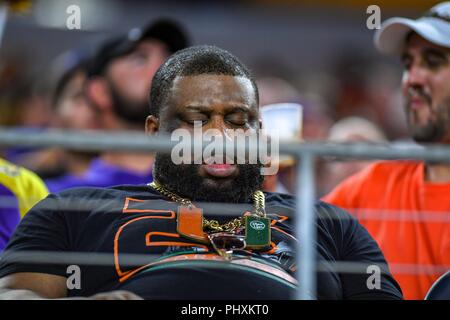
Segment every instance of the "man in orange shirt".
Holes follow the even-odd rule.
[[[354,212],[361,222],[378,242],[382,249],[396,279],[400,283],[406,299],[423,299],[432,284],[446,269],[450,269],[450,226],[449,222],[450,202],[450,168],[449,164],[429,163],[414,161],[383,161],[372,165],[341,183],[331,193],[324,197],[326,201]],[[392,18],[385,22],[375,36],[375,44],[379,51],[386,54],[395,54],[401,58],[404,69],[402,80],[402,93],[405,99],[405,110],[410,131],[415,141],[419,143],[435,143],[450,144],[450,2],[445,2],[437,5],[419,19]]]

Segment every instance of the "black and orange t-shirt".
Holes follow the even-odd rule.
[[[450,183],[427,183],[424,178],[425,166],[422,162],[410,161],[383,161],[374,164],[362,171],[352,176],[339,185],[329,194],[322,199],[327,202],[345,209],[352,213],[369,232],[379,244],[392,270],[394,277],[399,282],[406,299],[423,299],[433,283],[446,269],[450,269],[450,224],[448,219],[450,211]]]
[[[97,253],[105,253],[110,258],[109,263],[85,263],[79,266],[81,270],[81,289],[69,289],[69,296],[86,296],[111,290],[129,290],[147,299],[289,299],[297,288],[294,280],[296,270],[295,250],[296,240],[293,234],[292,221],[295,210],[295,199],[291,196],[273,193],[266,193],[266,211],[271,220],[271,248],[266,251],[243,250],[235,252],[233,262],[224,262],[210,245],[185,238],[177,232],[177,204],[166,199],[150,187],[129,185],[102,189],[96,188],[77,188],[50,195],[34,207],[20,224],[7,247],[0,265],[0,277],[17,272],[34,272],[68,276],[67,265],[50,262],[35,264],[8,261],[10,252],[33,251],[72,252]],[[338,208],[320,202],[316,204],[317,222],[317,238],[316,245],[319,270],[317,274],[317,299],[401,299],[401,292],[386,268],[384,258],[376,243],[356,220]],[[214,205],[203,206],[195,202],[196,207],[203,207],[204,217],[227,221],[227,211],[236,210],[235,207],[217,209]],[[367,285],[371,273],[366,272],[365,265],[378,265],[386,273],[381,273],[380,287],[374,288]],[[337,271],[333,263],[338,261],[357,262],[362,269],[355,273]],[[252,211],[251,203],[240,205],[241,212]],[[140,254],[139,263],[129,260],[129,254]],[[148,255],[148,262],[141,259]]]

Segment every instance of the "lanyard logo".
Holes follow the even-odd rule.
[[[250,227],[254,229],[255,230],[264,230],[266,227],[265,223],[264,223],[260,221],[255,220],[250,222]]]

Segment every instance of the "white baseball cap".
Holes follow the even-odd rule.
[[[405,43],[406,37],[412,30],[427,40],[438,45],[450,48],[450,2],[446,1],[439,4],[433,7],[421,17],[415,20],[397,17],[388,19],[382,24],[380,29],[376,32],[374,40],[376,48],[382,53],[386,54],[395,55],[401,54]]]

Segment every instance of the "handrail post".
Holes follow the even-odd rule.
[[[315,204],[315,181],[314,177],[315,167],[315,156],[311,153],[299,153],[297,159],[299,159],[299,165],[296,178],[297,185],[296,202],[296,216],[294,217],[296,237],[298,240],[296,251],[296,255],[297,277],[299,285],[296,298],[302,300],[311,300],[316,298],[316,249],[315,245],[316,241]]]

